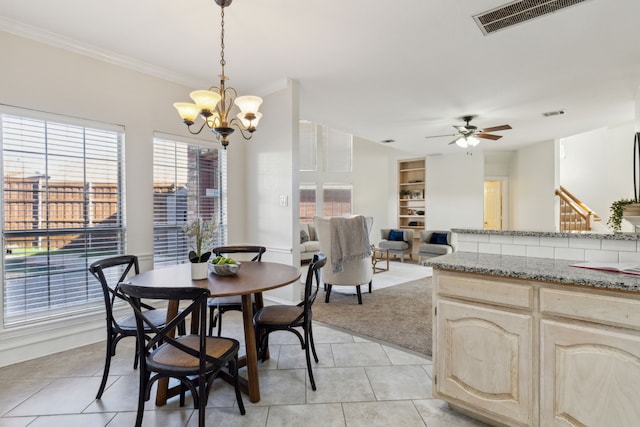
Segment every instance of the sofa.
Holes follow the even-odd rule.
[[[430,258],[447,254],[453,252],[455,248],[454,238],[455,234],[450,231],[444,230],[441,231],[437,230],[420,230],[418,252],[419,262],[422,262],[423,258]]]
[[[301,261],[308,261],[312,259],[314,255],[320,252],[320,245],[318,239],[315,226],[313,223],[300,223],[300,257]]]
[[[404,262],[404,255],[408,254],[411,260],[412,258],[413,243],[414,237],[413,230],[409,229],[381,229],[381,240],[378,245],[379,248],[388,249],[390,254],[395,256],[399,254],[401,262]]]

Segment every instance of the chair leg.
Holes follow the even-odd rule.
[[[310,341],[309,332],[308,328],[305,328],[305,352],[307,368],[310,381],[311,385],[313,391],[316,391],[316,386],[313,374],[312,369],[310,358]]]
[[[369,293],[372,293],[372,281],[371,279],[368,285],[368,289]]]
[[[135,427],[141,427],[143,418],[145,401],[146,399],[148,379],[145,382],[146,374],[141,368],[139,375],[139,388],[138,405],[136,419]]]
[[[134,362],[133,369],[136,370],[138,366],[139,351],[139,344],[137,338],[136,340],[136,344]]]
[[[315,349],[315,345],[313,336],[313,332],[312,327],[310,322],[309,327],[309,341],[311,345],[312,354],[313,354],[315,362],[319,362],[319,360]]]
[[[361,305],[362,303],[361,287],[362,286],[358,285],[356,287],[357,292],[358,304]]]
[[[107,342],[107,356],[104,362],[104,370],[102,373],[102,381],[100,384],[100,388],[98,388],[98,394],[96,395],[96,399],[102,398],[102,393],[104,393],[104,389],[107,385],[107,380],[109,377],[109,369],[111,366],[111,344]],[[136,359],[137,361],[138,355],[136,351]]]
[[[112,355],[113,339],[109,333],[106,345],[106,354],[105,363],[102,380],[96,397],[97,400],[101,398],[107,383],[110,366],[111,359]],[[134,364],[138,363],[137,362],[138,354],[138,344],[136,338],[136,349],[135,360]]]
[[[327,303],[329,302],[330,294],[332,289],[332,285],[330,284],[325,284],[326,290],[325,303]]]
[[[245,409],[240,388],[239,380],[238,365],[237,356],[234,360],[229,362],[229,368],[234,379],[234,384],[236,397],[238,405],[241,415],[245,415],[246,412]]]
[[[218,312],[216,316],[217,322],[217,327],[218,337],[222,336],[221,335],[222,321],[222,313],[219,309]]]
[[[209,321],[208,334],[209,336],[213,336],[213,329],[216,325],[215,307],[209,307]]]

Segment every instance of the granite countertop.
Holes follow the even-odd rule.
[[[609,272],[568,266],[576,261],[557,260],[545,258],[535,258],[464,252],[455,252],[450,254],[432,258],[426,261],[426,265],[439,269],[452,270],[462,272],[477,273],[521,279],[570,284],[623,291],[640,292],[640,276],[613,272]]]
[[[582,233],[572,232],[557,232],[535,231],[500,230],[466,229],[458,228],[460,229],[451,229],[452,232],[460,234],[496,235],[507,236],[519,236],[542,237],[552,237],[569,238],[590,239],[623,240],[640,240],[640,233],[590,233],[586,232]]]

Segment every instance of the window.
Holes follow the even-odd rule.
[[[206,219],[214,219],[218,225],[214,242],[216,246],[226,244],[227,238],[226,203],[226,151],[213,148],[205,148],[195,144],[156,136],[154,143],[153,175],[154,187],[154,266],[158,267],[186,262],[189,249],[189,243],[182,229],[190,221],[198,217]]]
[[[348,173],[352,171],[352,136],[353,135],[330,128],[322,127],[325,167],[325,172],[337,172]]]
[[[300,148],[299,152],[300,162],[300,171],[316,171],[317,167],[317,149],[316,126],[315,124],[305,121],[300,121],[299,128],[299,132]]]
[[[352,190],[351,186],[341,185],[327,185],[323,187],[323,216],[339,216],[351,214],[352,210],[351,208],[352,204],[351,199]]]
[[[309,223],[313,222],[313,218],[316,214],[316,189],[315,185],[302,185],[300,188],[300,210],[299,214],[301,223]]]
[[[123,186],[122,168],[123,128],[112,125],[83,122],[73,119],[6,107],[0,110],[3,193],[2,230],[4,244],[3,257],[3,288],[4,326],[17,325],[36,320],[68,315],[75,312],[92,310],[103,304],[100,284],[88,272],[88,266],[95,260],[124,253]]]

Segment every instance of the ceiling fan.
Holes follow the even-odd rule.
[[[426,138],[431,138],[449,136],[456,136],[457,138],[450,142],[449,145],[454,144],[454,143],[463,148],[476,146],[480,142],[479,138],[493,140],[498,140],[503,136],[487,133],[492,132],[512,129],[512,127],[508,124],[480,129],[476,126],[470,124],[470,121],[477,116],[468,115],[460,118],[465,122],[465,126],[452,126],[458,130],[457,134],[427,136]]]

